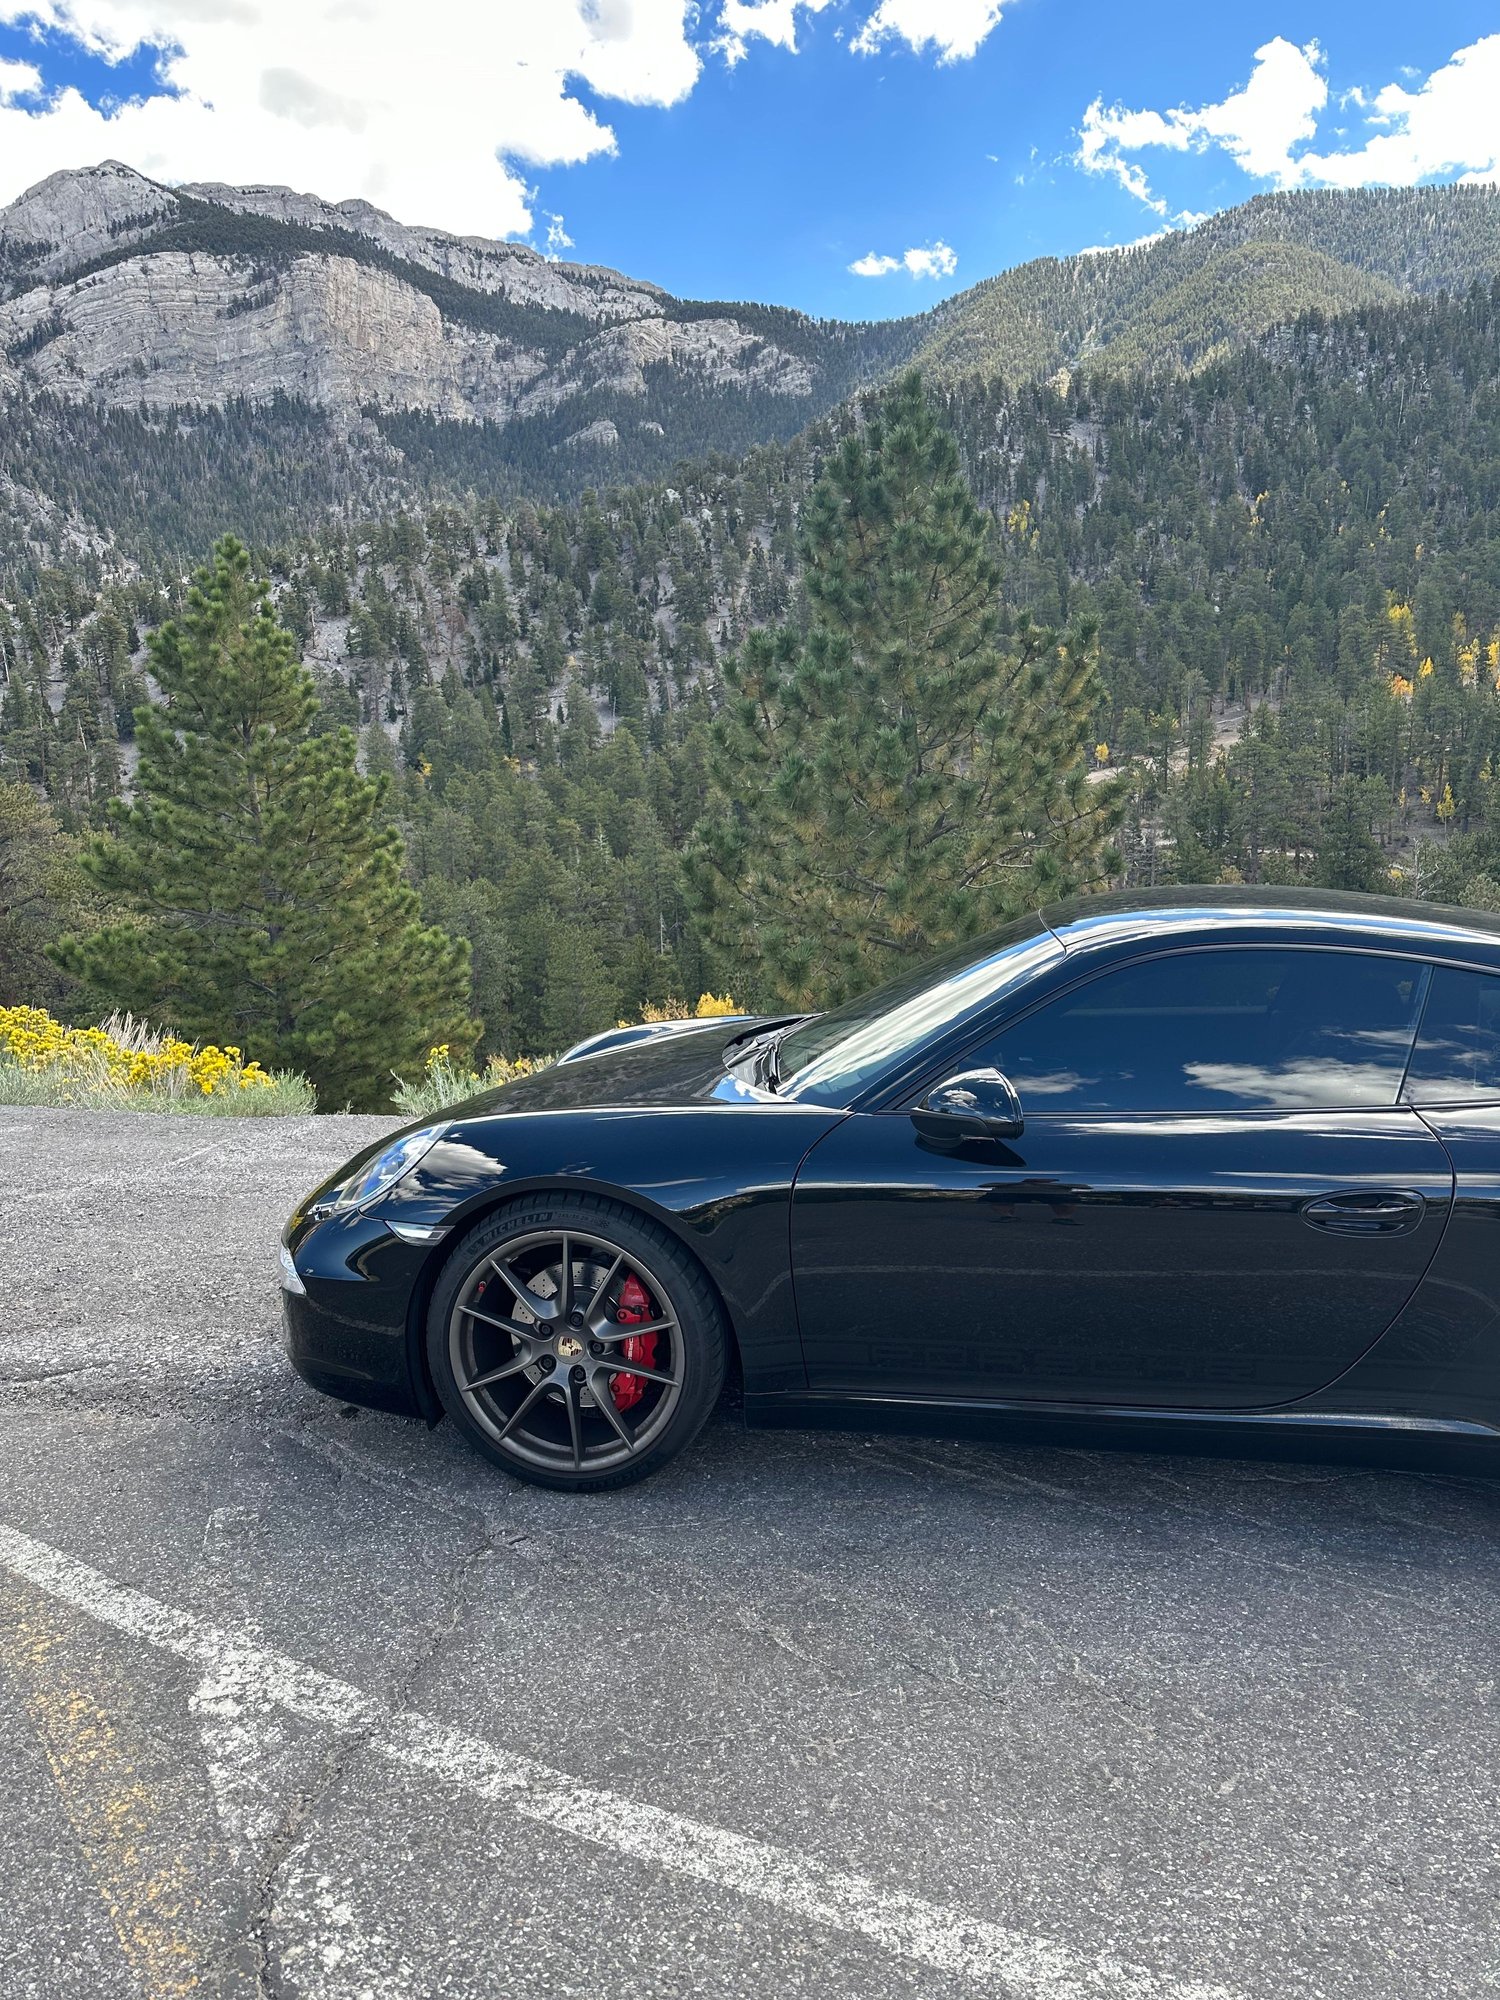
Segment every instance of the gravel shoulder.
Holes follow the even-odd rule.
[[[275,1241],[294,1201],[391,1118],[224,1122],[31,1110],[0,1112],[0,1980],[7,2000],[158,2000],[184,1993],[286,2000],[675,1995],[1151,2000],[1477,2000],[1500,1991],[1500,1703],[1496,1667],[1500,1482],[1391,1471],[741,1431],[725,1418],[660,1478],[618,1496],[548,1496],[493,1475],[452,1435],[314,1397],[281,1358]]]

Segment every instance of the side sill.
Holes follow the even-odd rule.
[[[959,1401],[808,1392],[785,1395],[746,1395],[744,1411],[747,1427],[929,1430],[1020,1434],[1028,1430],[1113,1433],[1119,1439],[1133,1433],[1178,1434],[1185,1444],[1190,1435],[1293,1437],[1445,1438],[1500,1447],[1500,1428],[1468,1419],[1334,1411],[1247,1412],[1063,1403]]]

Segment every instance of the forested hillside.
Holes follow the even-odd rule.
[[[1253,337],[1312,308],[1328,314],[1410,293],[1461,292],[1500,273],[1500,192],[1491,186],[1391,190],[1303,191],[1262,196],[1210,218],[1190,231],[1172,232],[1134,247],[1063,259],[1040,259],[1001,274],[951,302],[916,355],[924,369],[951,379],[976,370],[1014,383],[1093,360],[1123,367],[1158,361],[1194,366],[1209,352]]]
[[[1100,770],[1129,772],[1128,880],[1309,879],[1365,887],[1389,884],[1500,899],[1500,281],[1464,296],[1368,307],[1334,321],[1313,314],[1194,373],[1078,371],[1064,384],[958,383],[943,398],[977,496],[995,522],[1006,624],[1101,622],[1103,696],[1095,722]],[[491,1047],[544,1048],[644,1000],[700,991],[718,976],[684,904],[678,863],[706,793],[706,727],[718,697],[721,658],[757,626],[803,616],[797,546],[803,501],[848,412],[794,441],[561,508],[487,500],[438,505],[267,547],[283,616],[303,639],[329,721],[358,729],[368,765],[388,769],[427,915],[472,940],[479,1005]],[[38,570],[0,619],[0,773],[41,787],[65,826],[89,825],[131,765],[131,707],[143,698],[141,639],[180,589],[180,565],[106,582],[96,561]]]

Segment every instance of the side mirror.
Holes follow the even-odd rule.
[[[914,1125],[926,1136],[953,1141],[968,1139],[1015,1139],[1024,1132],[1024,1118],[1018,1094],[1008,1078],[995,1069],[981,1069],[957,1075],[936,1086],[910,1114]]]

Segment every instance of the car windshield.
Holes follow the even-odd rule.
[[[1060,954],[1061,948],[1041,918],[1030,914],[981,939],[970,940],[913,966],[891,981],[793,1029],[781,1040],[777,1054],[777,1088],[782,1095],[811,1103],[843,1108],[882,1073],[897,1069],[928,1040],[965,1020],[1029,977],[1037,965]]]

